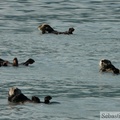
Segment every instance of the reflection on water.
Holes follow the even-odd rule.
[[[34,59],[36,62],[28,67],[0,67],[1,83],[0,88],[1,92],[0,107],[0,111],[1,120],[10,120],[23,119],[27,120],[32,119],[39,120],[37,119],[46,120],[50,119],[53,120],[71,120],[75,119],[88,120],[95,120],[99,119],[99,111],[119,111],[119,97],[120,95],[119,82],[120,84],[119,75],[107,74],[99,73],[99,69],[98,64],[100,59],[106,58],[111,60],[116,67],[120,68],[119,61],[120,57],[119,52],[120,45],[119,43],[120,37],[119,33],[120,5],[120,0],[57,0],[59,1],[51,0],[52,1],[44,0],[1,0],[0,5],[0,52],[1,58],[12,61],[15,56],[21,61],[30,58]],[[49,104],[51,105],[38,104],[9,105],[7,101],[8,89],[13,86],[16,86],[22,90],[24,94],[30,98],[35,95],[42,99],[47,95],[52,95],[52,103],[61,103],[59,104]],[[74,35],[42,35],[41,32],[36,29],[41,23],[47,23],[57,30],[62,31],[66,31],[70,27],[75,27]]]

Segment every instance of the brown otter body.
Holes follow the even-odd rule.
[[[6,60],[0,59],[0,66],[17,66],[21,65],[28,66],[29,64],[33,64],[35,61],[32,59],[31,58],[24,62],[19,64],[18,61],[17,57],[16,59],[15,57],[13,60],[13,63],[10,63],[10,62]]]
[[[16,88],[17,87],[13,87],[9,89],[8,96],[8,101],[14,103],[19,103],[17,104],[22,103],[28,102],[35,103],[42,103],[49,104],[51,99],[53,98],[51,96],[47,96],[44,98],[44,102],[41,102],[39,98],[35,96],[32,96],[32,99],[30,99],[23,94],[20,89]]]
[[[120,70],[113,65],[110,60],[104,59],[102,61],[101,59],[99,63],[100,69],[100,71],[103,72],[111,72],[115,74],[119,74],[120,72]]]
[[[43,25],[38,26],[38,29],[42,31],[42,34],[48,33],[59,34],[65,34],[70,35],[68,34],[73,34],[74,28],[69,28],[69,30],[64,32],[59,32],[53,29],[50,25],[46,24],[41,24]]]

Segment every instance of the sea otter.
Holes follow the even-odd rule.
[[[32,103],[42,103],[49,104],[51,99],[53,98],[51,96],[47,96],[45,97],[43,102],[41,101],[40,100],[38,97],[34,96],[33,95],[31,99],[30,99],[23,94],[20,89],[16,88],[17,87],[13,87],[9,89],[8,96],[8,101],[13,103],[17,103],[17,104],[29,102]]]
[[[43,25],[38,26],[38,29],[42,31],[42,34],[48,33],[59,34],[65,34],[70,35],[68,34],[73,34],[73,31],[76,29],[72,28],[69,28],[69,30],[64,32],[59,32],[53,29],[50,25],[46,24],[41,24]]]
[[[111,72],[115,74],[119,74],[120,72],[120,70],[113,65],[110,60],[105,59],[101,59],[103,60],[100,60],[99,65],[100,67],[100,71],[103,72]]]
[[[32,59],[31,58],[29,59],[25,62],[19,64],[18,61],[17,57],[16,59],[15,57],[13,60],[13,63],[10,62],[6,60],[0,59],[0,66],[17,66],[21,65],[28,66],[29,64],[33,64],[35,61]]]

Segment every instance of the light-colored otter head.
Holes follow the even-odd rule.
[[[100,69],[100,71],[105,72],[111,72],[115,74],[120,74],[120,70],[113,65],[110,60],[104,59],[102,61],[101,59],[99,63]]]
[[[46,24],[41,24],[43,25],[38,26],[38,30],[41,30],[42,32],[42,34],[48,33],[52,33],[54,30],[50,25]]]
[[[13,87],[9,89],[8,95],[10,96],[14,96],[20,94],[21,94],[21,90],[16,87]]]
[[[43,24],[39,26],[38,25],[38,30],[43,30],[43,28],[46,28],[44,27],[49,25],[45,23]]]

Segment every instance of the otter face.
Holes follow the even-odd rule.
[[[54,30],[50,25],[46,24],[41,24],[43,25],[38,26],[38,30],[41,30],[42,32],[42,34],[48,33],[52,33]]]
[[[46,27],[50,25],[47,24],[43,24],[39,26],[38,25],[38,30],[41,30]]]
[[[18,66],[18,60],[19,59],[15,58],[13,60],[13,66]]]
[[[72,28],[69,28],[69,31],[72,35],[72,32],[76,29]]]
[[[107,71],[111,71],[114,66],[112,65],[111,61],[106,59],[102,59],[102,61],[101,59],[99,63],[100,69],[100,71],[104,72]]]
[[[21,90],[15,87],[13,87],[9,89],[8,95],[10,96],[14,96],[20,94],[21,94]]]
[[[100,61],[99,63],[100,69],[100,71],[105,72],[106,71],[107,72],[111,72],[115,74],[119,74],[120,72],[120,70],[113,65],[110,60],[104,59]]]
[[[106,67],[112,65],[111,61],[110,61],[106,59],[102,59],[104,60],[100,60],[99,64],[100,68]]]

